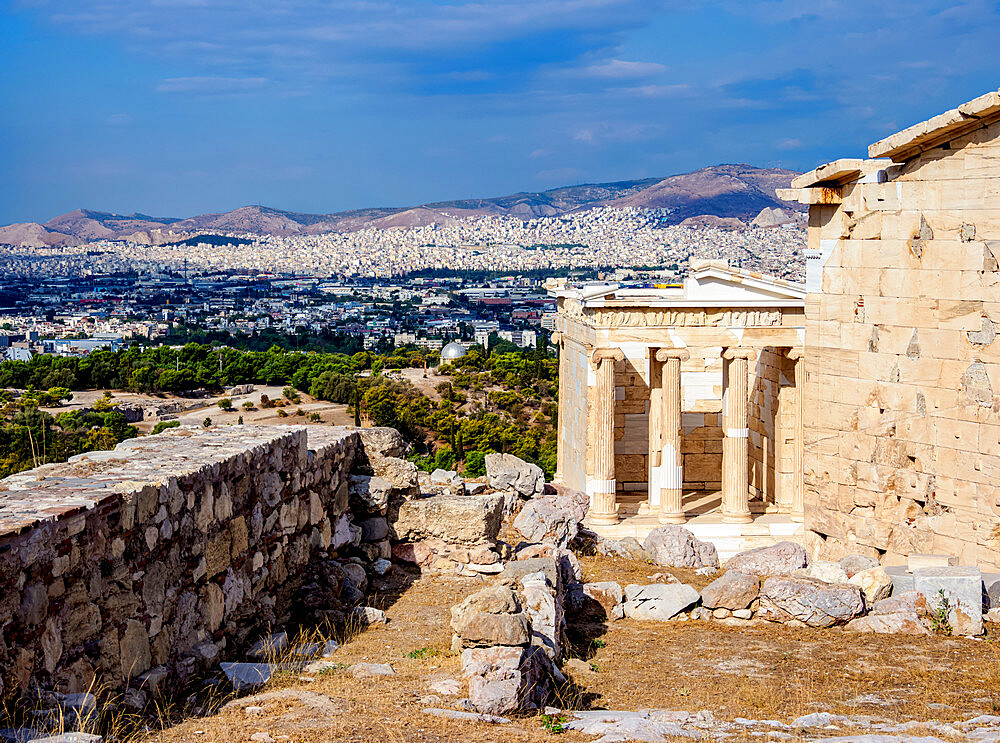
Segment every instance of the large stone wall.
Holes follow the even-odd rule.
[[[961,563],[1000,569],[1000,397],[1000,342],[997,338],[1000,304],[1000,122],[994,122],[925,151],[897,166],[882,160],[886,173],[842,186],[842,203],[811,207],[809,247],[825,258],[821,281],[807,301],[807,382],[805,447],[806,525],[818,535],[827,554],[862,550],[894,563],[913,553],[943,553],[959,556]]]
[[[67,692],[85,691],[94,679],[113,688],[164,679],[176,683],[240,651],[261,632],[289,621],[312,558],[335,555],[361,542],[361,529],[353,525],[349,502],[350,469],[363,445],[359,432],[350,429],[234,426],[207,430],[178,429],[121,443],[114,451],[83,454],[69,463],[48,465],[0,481],[0,672],[8,693],[34,684]],[[365,545],[370,553],[390,554],[386,543]]]

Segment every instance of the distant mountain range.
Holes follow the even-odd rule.
[[[104,239],[153,244],[171,242],[200,233],[246,233],[286,236],[375,228],[416,227],[432,223],[449,224],[462,217],[482,215],[507,215],[524,219],[568,214],[602,206],[644,208],[662,210],[668,223],[707,226],[741,227],[752,221],[767,227],[797,219],[802,207],[778,198],[775,189],[786,187],[798,173],[787,169],[759,168],[742,164],[723,164],[669,177],[569,186],[536,193],[525,192],[496,198],[459,200],[398,208],[372,208],[320,215],[289,212],[262,206],[245,206],[229,212],[182,218],[161,218],[138,213],[127,216],[81,209],[54,218],[44,223],[19,223],[0,227],[0,244],[35,247],[73,245]]]

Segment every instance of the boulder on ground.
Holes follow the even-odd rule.
[[[523,507],[513,523],[515,529],[531,542],[543,542],[565,548],[577,535],[581,518],[570,500],[560,497],[546,496],[531,500]]]
[[[847,573],[848,577],[851,577],[857,573],[866,570],[879,566],[879,561],[872,557],[861,554],[851,554],[843,557],[838,561],[842,569]]]
[[[714,544],[697,539],[692,532],[678,525],[665,525],[652,530],[643,542],[643,549],[648,559],[661,566],[695,568],[719,566],[719,560]]]
[[[870,606],[881,600],[889,597],[893,588],[892,580],[881,566],[876,566],[856,573],[848,579],[848,582],[861,588],[867,605]]]
[[[782,541],[774,545],[757,548],[742,552],[731,558],[725,565],[726,570],[736,570],[748,574],[766,576],[787,574],[808,566],[808,557],[804,548],[800,545],[787,541]]]
[[[590,599],[603,613],[609,620],[618,620],[624,617],[623,601],[624,595],[621,585],[616,582],[607,581],[583,584],[581,591],[585,599]],[[586,608],[586,604],[582,608]]]
[[[491,647],[466,649],[462,654],[463,673],[469,678],[469,704],[478,712],[488,714],[498,714],[543,708],[553,695],[552,679],[559,673],[544,650],[536,646],[525,647]]]
[[[930,608],[924,596],[916,591],[908,591],[898,595],[876,601],[871,606],[868,614],[850,621],[845,628],[847,631],[867,633],[924,635],[931,634]]]
[[[465,496],[443,494],[430,497],[403,501],[391,524],[399,541],[417,541],[430,538],[442,539],[449,543],[475,545],[492,542],[497,538],[501,524],[504,502],[502,494],[490,494],[479,496]]]
[[[512,454],[487,454],[485,458],[485,464],[489,486],[496,490],[515,492],[523,498],[528,499],[542,495],[544,488],[544,474],[539,466],[525,462]]]
[[[703,606],[712,609],[720,608],[735,611],[748,608],[759,596],[760,587],[759,578],[734,570],[729,570],[704,588],[701,593]]]
[[[825,583],[848,583],[848,578],[847,574],[843,569],[839,563],[834,561],[812,561],[807,567],[795,571],[791,574],[798,576],[810,577]]]
[[[700,593],[691,586],[680,583],[673,584],[630,585],[625,588],[625,599],[623,610],[626,617],[639,620],[666,621],[700,601]]]
[[[758,616],[770,621],[786,623],[800,622],[811,627],[828,627],[845,623],[864,612],[864,601],[859,587],[853,585],[824,583],[813,578],[788,575],[771,577],[765,580],[761,588]]]
[[[469,646],[483,645],[487,646],[498,645],[512,646],[528,644],[531,640],[531,624],[517,596],[511,588],[502,584],[486,588],[466,598],[462,603],[451,608],[451,627],[462,639],[464,645]]]
[[[464,484],[460,475],[455,470],[446,470],[439,468],[431,472],[430,480],[431,484],[448,487],[456,487]]]

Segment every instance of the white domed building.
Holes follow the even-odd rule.
[[[440,356],[441,364],[451,363],[467,355],[468,351],[462,344],[452,341],[445,345],[442,349]]]

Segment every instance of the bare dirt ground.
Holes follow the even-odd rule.
[[[283,408],[261,408],[261,396],[265,395],[271,400],[282,400],[283,386],[256,386],[251,394],[234,396],[219,394],[204,398],[188,398],[171,395],[159,395],[114,391],[109,401],[111,405],[121,404],[151,406],[179,400],[185,407],[184,411],[175,416],[182,426],[201,425],[206,417],[210,417],[214,425],[236,424],[242,416],[245,424],[268,425],[283,425],[300,424],[353,425],[353,416],[345,405],[317,400],[304,393],[299,393],[300,404],[289,403]],[[58,407],[43,409],[56,416],[61,412],[92,407],[96,401],[104,396],[104,390],[74,391],[72,400]],[[156,420],[146,420],[134,424],[142,433],[149,433],[155,425]],[[224,412],[217,404],[224,398],[229,398],[234,409]],[[314,412],[320,414],[320,422],[308,421],[308,415]],[[253,410],[244,410],[242,406],[247,400],[253,404]],[[288,415],[284,418],[278,413],[279,409]]]
[[[626,620],[604,624],[569,616],[573,653],[589,662],[591,671],[578,673],[574,685],[562,689],[562,708],[708,710],[724,721],[742,717],[785,721],[813,712],[875,716],[891,720],[959,720],[1000,710],[1000,653],[992,632],[980,641],[943,637],[864,636],[833,630],[812,630],[768,624],[737,628],[699,621],[658,623]],[[359,633],[337,651],[338,668],[303,680],[296,672],[277,677],[264,691],[288,688],[304,693],[297,699],[264,700],[262,716],[251,717],[241,708],[229,708],[209,717],[192,718],[145,738],[158,743],[249,741],[252,734],[266,732],[275,739],[305,743],[417,741],[527,742],[552,740],[555,734],[544,729],[540,715],[523,716],[504,726],[441,719],[422,713],[423,707],[455,707],[457,696],[428,700],[430,682],[450,677],[462,681],[459,697],[467,692],[457,655],[450,651],[449,607],[486,583],[484,579],[447,576],[406,577],[400,574],[383,582],[374,603],[385,608],[390,622]],[[621,582],[646,581],[662,569],[643,563],[600,557],[582,558],[586,580],[615,578]],[[357,662],[390,663],[395,676],[356,680],[346,668]],[[557,737],[568,742],[593,739],[568,731]],[[728,740],[761,740],[749,734]],[[683,571],[669,571],[686,581]]]

